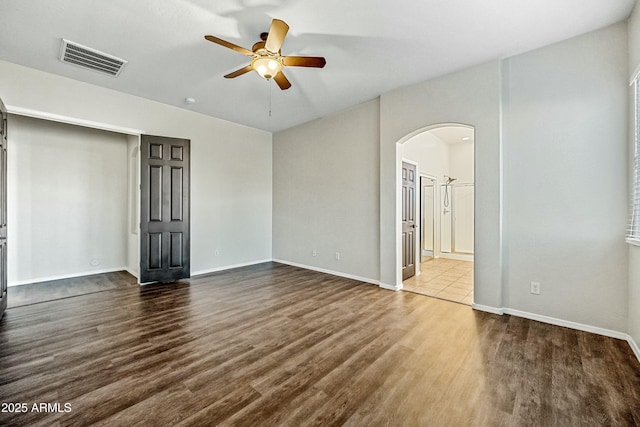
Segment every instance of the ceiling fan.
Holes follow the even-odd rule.
[[[322,57],[296,56],[282,56],[280,48],[290,27],[283,21],[278,19],[273,19],[268,33],[262,33],[260,36],[261,40],[253,45],[252,51],[211,35],[206,35],[204,39],[223,46],[253,58],[250,64],[223,77],[228,78],[234,78],[254,70],[261,76],[269,81],[272,77],[281,89],[285,90],[292,86],[282,71],[283,67],[290,66],[322,68],[326,65],[326,59]]]

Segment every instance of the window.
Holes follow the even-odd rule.
[[[640,76],[637,72],[632,81],[631,85],[633,93],[633,139],[634,147],[633,170],[631,194],[631,198],[630,212],[626,238],[627,242],[636,245],[640,245],[640,81]]]

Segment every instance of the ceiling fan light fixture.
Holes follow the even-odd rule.
[[[251,64],[251,68],[255,71],[262,77],[268,80],[275,76],[281,71],[283,66],[281,62],[277,58],[267,57],[258,57],[253,60]]]

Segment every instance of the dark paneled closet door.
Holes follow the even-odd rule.
[[[7,136],[8,132],[7,123],[7,112],[4,105],[0,99],[0,132],[1,136],[0,141],[0,319],[2,316],[7,306],[7,213]]]
[[[167,282],[190,277],[190,140],[155,136],[141,135],[141,220],[140,283],[157,282]]]

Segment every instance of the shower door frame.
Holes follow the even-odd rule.
[[[456,222],[455,191],[455,187],[461,188],[462,187],[473,187],[473,203],[474,207],[471,213],[472,217],[472,221],[475,225],[475,183],[463,183],[455,185],[450,184],[451,194],[450,198],[451,202],[451,250],[450,254],[469,255],[473,256],[475,253],[475,226],[473,228],[473,252],[458,251],[456,248]]]
[[[468,257],[475,258],[475,219],[476,215],[475,200],[475,182],[468,183],[452,184],[440,184],[440,195],[441,199],[438,214],[440,217],[440,242],[439,247],[440,255],[445,258],[465,260],[469,260]],[[459,251],[456,244],[456,203],[455,199],[456,189],[462,187],[473,187],[472,198],[473,196],[473,210],[471,211],[473,226],[472,236],[473,240],[473,252]],[[448,185],[450,193],[449,199],[450,201],[449,207],[450,209],[449,213],[451,216],[449,227],[445,227],[445,223],[442,212],[443,207],[442,204],[444,190]],[[450,235],[450,251],[445,252],[442,248],[443,236],[443,228],[448,228]]]
[[[437,190],[438,182],[436,177],[428,174],[419,174],[420,180],[420,228],[421,226],[420,235],[419,260],[421,264],[423,255],[424,233],[425,233],[424,226],[424,208],[423,179],[430,180],[433,184],[432,231],[432,257],[436,259],[436,250],[437,246],[436,241],[436,222],[438,210],[439,195]]]

